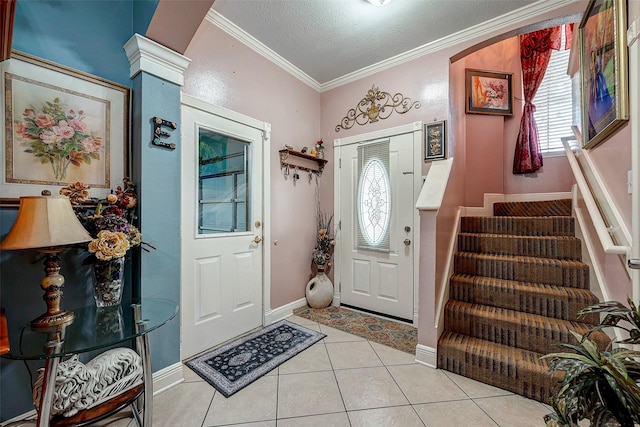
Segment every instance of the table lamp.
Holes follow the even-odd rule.
[[[63,196],[25,196],[20,198],[20,203],[17,217],[10,231],[0,244],[0,250],[36,249],[45,255],[44,268],[46,275],[41,282],[41,287],[45,293],[43,297],[47,306],[47,312],[32,321],[31,326],[36,329],[42,329],[71,323],[74,319],[74,312],[63,311],[60,307],[64,277],[59,274],[61,261],[58,254],[66,250],[66,246],[90,241],[92,238],[78,220],[68,198]]]

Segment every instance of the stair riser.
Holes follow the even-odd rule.
[[[493,211],[495,216],[517,216],[521,217],[544,216],[571,216],[572,212],[572,199],[564,199],[562,200],[539,201],[521,202],[499,202],[494,204]]]
[[[510,217],[461,217],[461,232],[466,233],[481,233],[526,236],[575,236],[575,230],[574,219],[570,217],[548,217],[532,218]]]
[[[507,346],[546,354],[559,350],[554,345],[558,343],[577,343],[570,330],[583,334],[589,329],[590,325],[577,322],[570,322],[557,319],[531,318],[517,312],[486,306],[481,309],[476,306],[464,305],[453,303],[448,303],[445,308],[445,329],[451,332]],[[604,334],[591,336],[601,342],[602,347],[606,346],[606,340]]]
[[[546,364],[540,363],[537,369],[533,366],[524,367],[518,359],[498,360],[491,357],[485,357],[467,352],[463,349],[452,349],[445,345],[441,345],[438,351],[438,367],[468,378],[481,382],[548,404],[555,382],[546,370]],[[486,354],[488,353],[480,351],[480,353]]]
[[[454,257],[454,273],[476,276],[490,277],[501,279],[564,286],[582,289],[589,289],[589,270],[586,264],[566,260],[562,263],[544,259],[536,260],[529,258],[513,258],[485,256],[476,256],[466,253],[457,253]]]
[[[501,255],[526,256],[572,260],[581,260],[581,247],[580,240],[568,237],[549,237],[545,238],[512,236],[488,235],[465,233],[461,233],[458,237],[458,251],[464,252],[483,253]]]
[[[497,281],[484,278],[457,278],[455,276],[451,279],[449,295],[450,299],[476,304],[492,306],[565,320],[579,321],[592,324],[598,324],[599,317],[595,314],[579,317],[578,312],[582,309],[597,302],[597,298],[592,293],[583,291],[578,289],[560,288],[549,285],[536,285],[524,283]]]

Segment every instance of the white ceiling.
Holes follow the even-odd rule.
[[[215,0],[212,9],[255,39],[321,85],[459,32],[492,19],[530,7],[536,3],[549,3],[549,0],[393,0],[390,4],[380,7],[372,5],[365,0]]]

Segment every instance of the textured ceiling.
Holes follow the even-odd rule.
[[[214,10],[318,82],[322,84],[484,22],[532,4],[538,0],[395,0],[383,7],[375,6],[364,0],[216,0],[213,5]]]

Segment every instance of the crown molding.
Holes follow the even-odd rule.
[[[258,40],[224,17],[213,9],[210,9],[206,16],[207,20],[216,26],[232,36],[256,52],[280,67],[312,88],[319,92],[321,91],[321,84]]]
[[[124,46],[124,48],[130,63],[130,77],[132,78],[140,72],[143,71],[164,79],[180,86],[184,85],[184,72],[190,63],[190,59],[162,45],[144,37],[138,34],[134,34],[127,42]]]
[[[479,37],[494,33],[533,16],[540,15],[577,2],[582,0],[542,0],[535,3],[434,41],[332,80],[321,84],[224,17],[211,8],[207,14],[206,19],[244,44],[282,68],[318,92],[324,92],[361,79],[377,73],[449,47],[473,40]]]
[[[324,92],[374,74],[455,45],[461,44],[506,28],[510,25],[520,22],[529,17],[543,14],[579,1],[580,0],[544,0],[506,14],[442,38],[395,56],[322,84],[320,91]]]

